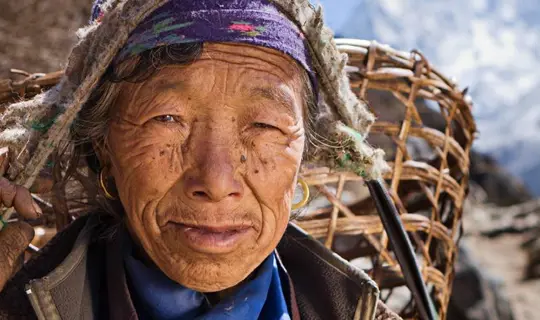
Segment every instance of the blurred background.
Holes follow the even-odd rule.
[[[540,21],[540,0],[311,0],[324,6],[327,22],[338,36],[377,41],[403,51],[418,49],[425,54],[428,60],[448,77],[452,77],[472,98],[474,103],[473,112],[477,122],[479,133],[471,157],[471,191],[464,214],[465,235],[457,267],[454,304],[461,306],[451,319],[540,319],[540,201],[536,199],[540,194]],[[86,24],[92,0],[0,0],[0,80],[11,77],[9,70],[15,68],[31,72],[50,72],[62,69],[70,48],[77,40],[75,33],[78,28]]]
[[[420,49],[430,61],[448,77],[452,77],[463,87],[468,87],[475,105],[473,112],[477,122],[480,133],[475,145],[476,150],[490,154],[511,173],[520,178],[534,195],[540,194],[540,114],[540,19],[540,2],[535,0],[327,0],[321,0],[328,22],[338,36],[375,40],[401,50]]]

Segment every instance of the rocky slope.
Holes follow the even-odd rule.
[[[0,1],[2,10],[0,10],[0,78],[6,78],[11,67],[25,70],[29,72],[50,72],[62,69],[71,46],[77,40],[75,34],[76,30],[86,23],[90,14],[91,0],[15,0]]]

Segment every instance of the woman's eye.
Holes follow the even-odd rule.
[[[265,123],[263,123],[255,122],[257,123],[253,123],[253,125],[255,128],[268,129],[277,129],[276,127]]]
[[[154,120],[162,122],[179,122],[180,119],[178,117],[171,115],[161,115],[153,118]]]

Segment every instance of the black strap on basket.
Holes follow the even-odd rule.
[[[433,320],[437,319],[437,314],[432,300],[428,293],[427,289],[421,275],[411,242],[402,224],[397,210],[386,189],[381,181],[377,180],[365,181],[371,194],[377,209],[391,245],[399,263],[406,283],[411,292],[418,309],[421,319],[426,320]]]

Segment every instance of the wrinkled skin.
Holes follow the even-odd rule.
[[[217,292],[233,287],[249,276],[254,270],[276,247],[286,228],[305,141],[303,121],[304,91],[299,68],[293,60],[277,51],[245,45],[217,44],[206,44],[201,58],[187,66],[166,66],[143,83],[125,83],[115,104],[106,145],[100,155],[100,162],[108,167],[125,210],[130,231],[149,257],[168,277],[185,286],[203,292]],[[239,240],[226,246],[199,246],[187,240],[183,225],[220,227],[231,226],[242,226],[243,233]]]

